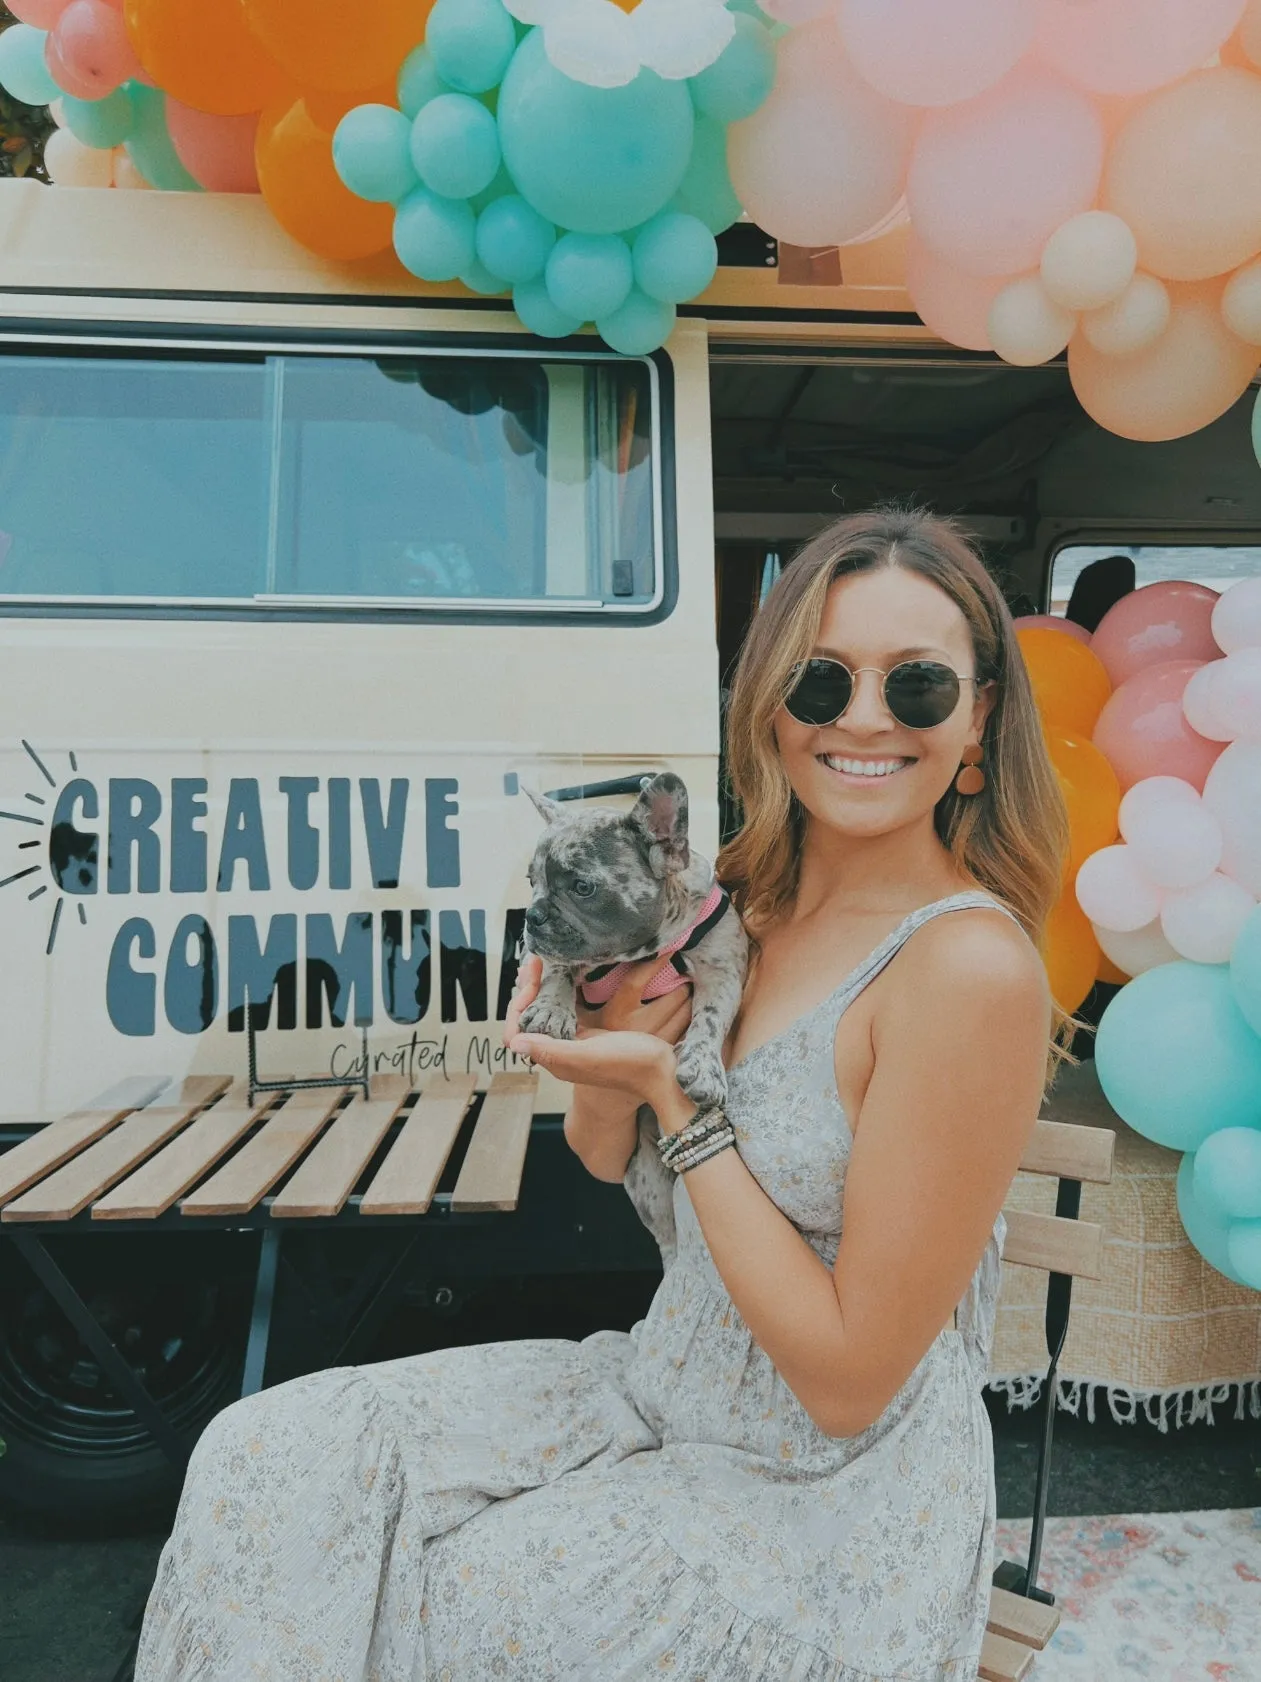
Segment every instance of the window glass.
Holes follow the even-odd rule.
[[[52,599],[406,606],[410,602],[646,605],[657,595],[651,369],[646,363],[609,358],[272,356],[208,359],[13,355],[0,359],[0,597]]]
[[[1127,556],[1134,561],[1137,587],[1163,580],[1191,580],[1221,591],[1241,579],[1261,575],[1261,546],[1127,545],[1070,545],[1056,552],[1052,567],[1050,613],[1064,615],[1077,576],[1092,562],[1112,556]]]

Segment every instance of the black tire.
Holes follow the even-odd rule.
[[[91,1353],[43,1287],[11,1251],[0,1259],[0,1436],[7,1448],[0,1460],[0,1505],[27,1521],[68,1534],[117,1531],[149,1523],[171,1511],[183,1480],[132,1410],[116,1395]],[[192,1444],[210,1419],[234,1398],[239,1384],[243,1316],[236,1289],[211,1274],[175,1272],[150,1238],[141,1267],[125,1245],[105,1256],[106,1241],[96,1240],[90,1256],[56,1253],[66,1274],[181,1435]]]

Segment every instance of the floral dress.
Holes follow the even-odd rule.
[[[682,1180],[660,1165],[646,1110],[625,1187],[662,1250],[665,1274],[646,1316],[629,1334],[601,1331],[581,1341],[528,1340],[458,1348],[303,1377],[231,1405],[201,1437],[147,1608],[136,1682],[647,1682],[975,1682],[988,1600],[995,1514],[992,1445],[982,1394],[993,1330],[1004,1225],[1001,1214],[960,1308],[876,1422],[854,1438],[830,1438],[814,1424],[747,1329],[718,1275]],[[728,1107],[745,1165],[829,1267],[837,1256],[850,1132],[834,1083],[833,1050],[838,1017],[930,917],[996,902],[972,891],[913,912],[831,996],[731,1069]]]

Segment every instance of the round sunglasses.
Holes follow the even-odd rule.
[[[958,705],[961,684],[978,682],[974,677],[963,677],[941,661],[907,660],[886,671],[876,668],[859,668],[853,671],[837,659],[813,658],[796,665],[790,673],[792,687],[784,703],[789,714],[803,724],[819,727],[834,723],[845,713],[853,698],[857,676],[864,671],[878,672],[882,679],[881,692],[885,708],[898,723],[913,730],[928,730],[949,720]]]

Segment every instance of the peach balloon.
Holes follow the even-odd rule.
[[[1036,629],[1017,632],[1017,639],[1044,727],[1089,738],[1112,689],[1107,672],[1091,648],[1057,630]]]
[[[1157,93],[1137,108],[1111,144],[1103,185],[1103,204],[1129,223],[1137,241],[1140,266],[1166,279],[1199,280],[1221,275],[1261,252],[1261,77],[1242,69],[1222,67],[1203,71]]]
[[[1261,0],[1247,0],[1242,18],[1232,44],[1241,60],[1261,69]]]
[[[168,94],[166,102],[167,128],[180,162],[206,191],[225,193],[258,193],[259,185],[254,152],[258,118],[256,114],[229,116],[208,114],[180,103]]]
[[[1235,336],[1250,344],[1261,346],[1261,260],[1255,260],[1236,271],[1227,283],[1222,298],[1222,315],[1226,326]]]
[[[1121,436],[1140,441],[1160,441],[1184,436],[1204,428],[1223,414],[1245,393],[1257,368],[1257,350],[1230,334],[1221,317],[1222,283],[1172,287],[1170,319],[1165,331],[1145,348],[1128,355],[1111,356],[1098,350],[1081,330],[1069,345],[1069,370],[1075,393],[1084,410],[1101,426]]]
[[[1018,633],[1023,630],[1044,629],[1063,632],[1088,645],[1091,641],[1091,634],[1085,627],[1056,615],[1041,614],[1020,616],[1014,619],[1013,624]]]
[[[1050,237],[1043,251],[1040,266],[1041,279],[1051,300],[1063,308],[1075,311],[1098,309],[1114,301],[1124,293],[1134,276],[1137,259],[1137,245],[1132,231],[1122,219],[1105,211],[1090,210],[1068,220]]]
[[[888,98],[914,106],[944,106],[974,97],[999,80],[1023,57],[1033,41],[1037,16],[1033,0],[954,0],[947,6],[940,0],[841,0],[839,24],[850,58],[858,72]]]
[[[1076,327],[1076,315],[1053,301],[1038,276],[1026,276],[1006,284],[996,295],[987,318],[988,330],[995,352],[1010,364],[1033,367],[1051,360],[1065,349]]]
[[[988,351],[994,348],[989,336],[988,317],[991,304],[1006,284],[1004,277],[977,277],[953,266],[927,247],[912,231],[908,239],[905,264],[905,279],[908,293],[919,317],[939,337],[954,345],[978,351]]]
[[[111,93],[133,74],[138,64],[122,16],[103,0],[71,0],[46,39],[45,52],[48,69],[64,91],[82,100],[97,100]]]
[[[1189,661],[1176,661],[1142,669],[1114,692],[1101,712],[1092,740],[1111,763],[1123,791],[1148,776],[1177,776],[1202,792],[1209,771],[1222,751],[1222,744],[1208,741],[1192,730],[1182,710],[1182,694],[1199,664]]]
[[[1053,907],[1047,919],[1042,940],[1042,955],[1052,997],[1062,1010],[1072,1013],[1083,1003],[1097,979],[1102,954],[1090,923],[1071,892],[1066,892]]]
[[[147,73],[174,99],[208,113],[230,116],[257,111],[280,95],[292,82],[248,26],[240,0],[199,0],[195,6],[176,6],[168,0],[125,0],[124,13],[132,42]]]
[[[20,21],[47,31],[52,29],[71,0],[14,0],[8,6],[8,10]]]
[[[771,94],[753,115],[728,129],[728,162],[734,190],[752,219],[766,232],[789,243],[807,246],[843,243],[861,237],[895,209],[902,195],[917,113],[886,99],[859,77],[846,56],[833,19],[824,18],[790,32],[779,40],[776,78]]]
[[[330,259],[347,260],[369,256],[392,244],[393,206],[364,201],[348,191],[337,174],[332,159],[332,129],[315,121],[302,98],[290,103],[283,101],[260,114],[254,152],[261,192],[273,214],[287,232],[310,250]]]
[[[1213,638],[1210,621],[1220,594],[1206,586],[1188,581],[1152,582],[1125,595],[1110,608],[1096,628],[1091,646],[1105,667],[1114,689],[1145,668],[1174,661],[1216,662],[1221,652]]]
[[[1081,330],[1088,343],[1101,353],[1111,356],[1131,355],[1150,346],[1162,335],[1170,321],[1171,301],[1167,287],[1154,276],[1137,273],[1122,294],[1110,304],[1084,313],[1081,318]]]
[[[912,153],[907,185],[908,205],[916,232],[934,251],[960,269],[977,274],[1011,276],[1037,267],[1048,238],[1065,220],[1093,205],[1102,171],[1105,138],[1100,117],[1087,95],[1038,65],[1024,64],[979,98],[925,115]]]
[[[1098,93],[1132,95],[1159,88],[1205,63],[1227,40],[1243,13],[1245,0],[1043,0],[1037,48],[1040,55],[1071,79]]]

